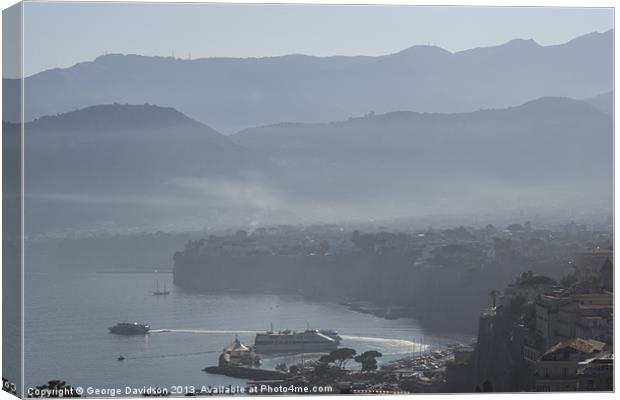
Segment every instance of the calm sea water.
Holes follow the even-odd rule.
[[[196,294],[172,287],[172,274],[115,274],[79,273],[53,270],[48,272],[31,272],[26,275],[25,322],[25,388],[41,385],[52,379],[62,379],[74,386],[108,388],[185,385],[204,386],[245,384],[245,380],[207,374],[201,370],[207,366],[216,365],[222,348],[233,340],[236,334],[243,343],[253,344],[254,332],[267,330],[271,321],[276,329],[304,330],[307,323],[315,329],[328,328],[337,329],[344,338],[343,345],[354,348],[359,352],[374,349],[384,353],[383,362],[399,358],[418,350],[420,341],[434,345],[468,339],[458,335],[439,335],[424,331],[417,321],[411,319],[387,320],[351,311],[340,305],[275,295],[223,294]],[[155,332],[145,336],[124,337],[110,334],[107,328],[121,321],[136,321],[149,323]],[[155,280],[166,283],[172,293],[167,296],[152,296]],[[264,359],[264,367],[271,367],[282,361],[289,363],[296,361],[294,357]],[[117,360],[120,354],[127,358],[122,362]]]

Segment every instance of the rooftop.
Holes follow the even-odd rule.
[[[572,349],[588,354],[596,353],[601,351],[606,347],[606,343],[591,339],[573,338],[568,340],[561,342],[555,345],[545,352],[544,356],[545,355],[551,354],[559,350],[564,349]]]

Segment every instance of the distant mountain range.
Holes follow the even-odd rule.
[[[149,105],[129,105],[111,104],[90,107],[56,116],[42,117],[24,125],[26,201],[28,211],[27,226],[34,231],[44,231],[49,228],[70,230],[76,226],[99,224],[157,224],[164,216],[180,218],[184,215],[198,214],[196,207],[208,204],[209,199],[203,199],[194,192],[190,199],[185,189],[193,179],[243,180],[247,171],[259,171],[267,169],[259,157],[208,126],[193,120],[173,109]],[[18,133],[19,125],[5,122],[3,126],[3,135],[14,135]]]
[[[614,104],[613,99],[613,91],[611,91],[586,99],[586,101],[601,111],[612,117],[614,112],[613,108]]]
[[[439,196],[463,196],[471,191],[489,190],[488,197],[493,198],[493,191],[506,190],[528,194],[550,191],[546,196],[560,195],[560,188],[574,188],[580,185],[611,188],[612,170],[612,119],[586,102],[566,98],[546,97],[515,107],[466,113],[440,114],[409,112],[395,112],[350,119],[346,121],[320,124],[284,123],[245,130],[232,136],[237,143],[270,159],[289,177],[291,184],[303,183],[298,190],[308,186],[319,192],[351,196],[358,193],[358,198],[387,196],[391,198],[398,192],[404,198],[426,199],[431,201]],[[559,190],[552,194],[552,186]]]
[[[116,102],[134,104],[150,103],[174,108],[194,119],[204,122],[227,134],[246,128],[286,121],[318,122],[332,121],[373,111],[380,114],[397,110],[450,113],[511,106],[544,96],[563,96],[584,99],[612,90],[613,60],[613,31],[583,35],[562,45],[542,46],[531,40],[514,40],[499,46],[472,49],[453,53],[434,46],[415,46],[395,54],[376,57],[315,57],[300,55],[259,58],[213,58],[190,60],[132,55],[108,55],[67,68],[44,71],[25,79],[25,116],[28,121],[46,115],[52,115],[91,106]],[[4,79],[5,94],[16,93],[20,81]],[[4,101],[4,117],[18,115],[15,102]]]
[[[332,123],[286,123],[250,128],[228,137],[174,109],[148,105],[102,105],[36,120],[25,125],[27,201],[33,201],[30,215],[34,224],[58,226],[60,221],[74,224],[112,222],[119,224],[138,217],[156,224],[161,219],[204,218],[211,224],[240,224],[262,219],[327,220],[374,216],[379,217],[457,211],[477,212],[488,207],[543,207],[597,205],[611,202],[612,178],[612,118],[587,102],[557,97],[546,97],[514,107],[453,114],[424,113],[404,111],[368,115]],[[5,132],[15,131],[17,125],[4,123]]]
[[[35,192],[80,192],[84,190],[91,194],[97,194],[141,191],[162,183],[166,178],[177,177],[190,178],[212,176],[238,178],[244,169],[255,169],[259,167],[255,156],[241,146],[233,143],[226,137],[208,126],[193,120],[173,109],[147,105],[127,105],[113,104],[95,106],[51,117],[43,117],[25,124],[26,170],[29,176],[26,184]]]

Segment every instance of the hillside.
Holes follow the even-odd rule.
[[[310,195],[326,194],[334,200],[350,200],[351,208],[370,202],[387,205],[393,210],[446,210],[455,208],[469,210],[489,204],[507,206],[518,201],[526,208],[530,205],[568,204],[603,198],[608,203],[612,176],[612,119],[583,101],[547,97],[525,103],[517,107],[455,114],[439,114],[408,112],[394,112],[349,119],[345,121],[322,124],[284,123],[246,130],[232,136],[236,142],[269,158],[280,167],[284,180],[301,190],[312,187]]]
[[[585,100],[596,108],[605,113],[612,116],[614,112],[613,107],[613,90],[587,99]]]
[[[415,110],[423,112],[461,112],[493,107],[506,107],[544,96],[566,96],[574,98],[587,98],[612,89],[613,31],[584,35],[562,45],[542,46],[531,40],[514,40],[499,46],[472,49],[453,53],[434,46],[414,46],[395,54],[375,57],[317,57],[298,55],[258,58],[210,58],[190,60],[134,55],[108,55],[64,69],[51,69],[25,79],[26,120],[96,105],[116,102],[135,104],[149,103],[173,107],[194,119],[208,123],[226,134],[249,127],[287,121],[318,122],[337,120],[345,116],[362,115],[371,111],[382,113],[398,110]],[[10,111],[11,104],[6,104],[5,115],[15,115]],[[7,89],[15,85],[15,81],[5,80]]]
[[[31,227],[86,225],[114,229],[123,225],[187,230],[213,226],[245,226],[249,224],[386,219],[402,216],[473,214],[522,209],[551,213],[561,210],[602,210],[610,208],[612,169],[612,119],[586,102],[566,98],[546,97],[514,107],[463,113],[444,114],[403,111],[369,115],[331,123],[282,123],[245,130],[227,137],[171,108],[153,106],[101,105],[55,116],[40,118],[26,125],[26,197]],[[7,131],[18,126],[5,123]]]
[[[129,105],[111,104],[91,107],[55,116],[42,117],[25,125],[25,151],[26,199],[30,207],[28,221],[33,229],[49,225],[56,227],[77,224],[129,224],[132,219],[139,219],[141,224],[149,223],[156,226],[164,219],[206,211],[214,202],[220,205],[228,200],[201,198],[220,182],[237,181],[242,182],[250,175],[254,176],[267,168],[267,164],[254,154],[208,126],[193,120],[174,109],[148,105]],[[5,122],[2,127],[9,133],[19,126]]]
[[[51,117],[43,117],[25,125],[26,167],[30,171],[28,183],[33,191],[47,190],[51,187],[58,191],[89,188],[101,192],[127,191],[134,192],[172,177],[238,176],[246,168],[256,168],[254,157],[241,147],[208,126],[194,121],[174,109],[147,105],[142,106],[113,104],[92,107]]]

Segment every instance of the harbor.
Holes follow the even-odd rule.
[[[468,345],[454,343],[441,347],[432,348],[421,344],[408,355],[379,365],[378,361],[384,354],[372,349],[362,353],[353,348],[339,347],[343,338],[334,329],[314,330],[308,329],[299,333],[291,330],[275,331],[272,326],[269,331],[256,334],[254,345],[242,344],[237,335],[231,344],[225,347],[219,358],[219,366],[210,366],[203,369],[205,373],[245,379],[248,385],[255,388],[260,386],[263,390],[287,386],[305,388],[321,383],[328,384],[340,393],[426,393],[439,392],[445,389],[446,381],[446,368],[449,363],[462,362],[471,356],[475,343]],[[260,367],[264,358],[273,357],[274,351],[278,346],[281,351],[288,351],[302,357],[300,362],[289,364],[282,362],[269,369]],[[314,346],[321,345],[321,352],[307,350],[306,345]],[[259,345],[270,344],[266,348]]]
[[[451,344],[442,348],[424,350],[386,363],[378,368],[367,370],[363,362],[363,356],[351,357],[350,361],[361,362],[361,365],[353,365],[346,369],[342,363],[338,366],[330,364],[335,359],[327,357],[312,358],[304,362],[288,366],[280,364],[276,367],[280,370],[228,364],[204,368],[204,371],[210,374],[217,374],[247,379],[246,384],[258,392],[269,392],[269,388],[277,388],[291,385],[301,388],[307,388],[320,383],[329,385],[335,393],[369,394],[427,393],[435,393],[445,390],[447,365],[470,355],[473,347],[469,345]],[[381,357],[381,353],[369,350],[374,356]],[[338,350],[334,350],[329,355],[335,355]]]
[[[224,348],[238,336],[241,343],[252,346],[257,332],[268,332],[272,320],[275,330],[304,331],[310,321],[312,329],[336,329],[342,337],[341,347],[355,348],[359,353],[375,349],[382,353],[381,364],[407,356],[424,335],[426,342],[460,340],[456,337],[432,333],[424,330],[415,319],[388,320],[352,311],[343,306],[328,302],[305,301],[297,297],[268,294],[197,294],[172,287],[169,296],[155,296],[151,293],[158,278],[163,289],[162,274],[106,274],[53,272],[61,276],[60,284],[49,285],[48,272],[32,274],[26,282],[33,297],[27,299],[31,312],[26,320],[26,340],[30,343],[25,353],[28,380],[25,385],[35,387],[56,377],[55,371],[64,370],[62,378],[74,386],[87,386],[95,381],[105,385],[165,387],[175,385],[245,385],[252,379],[210,374],[202,370],[209,366],[218,366],[218,359]],[[321,355],[274,354],[261,357],[260,369],[273,370],[279,364],[284,363],[288,366],[304,363],[309,369]],[[149,334],[131,335],[112,335],[107,329],[120,322],[149,324]],[[67,289],[84,300],[76,302],[63,294]],[[51,336],[72,337],[71,341],[63,342],[49,341]],[[50,356],[43,358],[37,356],[44,353]],[[78,348],[90,348],[88,353]],[[122,354],[124,361],[117,360]]]
[[[254,333],[253,343],[242,343],[236,332],[233,341],[224,347],[218,358],[218,365],[207,366],[201,370],[212,375],[218,375],[246,380],[248,385],[266,387],[286,385],[307,385],[311,382],[331,382],[341,391],[373,391],[383,393],[396,393],[402,390],[409,392],[439,392],[446,383],[446,364],[454,359],[466,349],[474,347],[457,344],[451,344],[443,348],[433,347],[424,343],[424,337],[420,343],[411,342],[411,356],[390,361],[379,366],[378,358],[384,357],[382,353],[373,349],[356,356],[357,349],[341,346],[343,338],[334,328],[312,329],[307,322],[305,330],[298,331],[289,329],[275,330],[272,322],[268,330]],[[109,328],[111,334],[130,336],[146,335],[150,333],[206,333],[210,331],[158,329],[152,331],[149,324],[135,322],[121,322]],[[269,360],[277,359],[283,356],[293,357],[291,363],[280,362],[267,368],[261,368],[264,359]],[[359,368],[344,368],[347,360],[360,363]],[[155,296],[170,293],[160,291],[157,280]],[[387,319],[394,319],[363,310],[363,314],[369,314]],[[347,304],[349,310],[359,312],[359,307]],[[120,355],[117,359],[120,363],[126,360],[126,356]],[[376,341],[382,338],[365,338]]]

